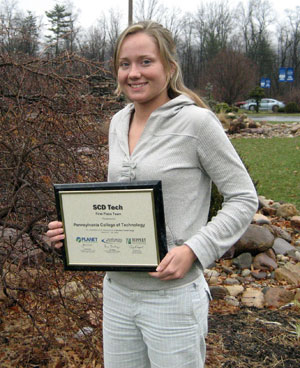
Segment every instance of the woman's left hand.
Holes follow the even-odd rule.
[[[155,272],[150,272],[149,275],[163,280],[182,279],[185,275],[190,269],[197,257],[189,246],[183,244],[183,245],[175,247],[169,251],[158,266]]]

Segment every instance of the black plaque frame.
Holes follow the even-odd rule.
[[[54,190],[58,220],[63,222],[64,228],[64,209],[61,197],[64,193],[71,192],[75,193],[80,192],[81,194],[95,192],[95,194],[100,196],[104,191],[125,191],[132,194],[132,198],[134,201],[134,193],[139,190],[151,190],[152,194],[153,209],[152,210],[154,216],[156,244],[152,246],[156,246],[157,263],[152,265],[138,264],[132,264],[128,259],[125,264],[102,263],[98,261],[93,264],[70,263],[68,254],[71,250],[71,243],[68,239],[67,233],[69,233],[65,227],[66,238],[63,242],[62,252],[65,270],[92,271],[136,271],[147,272],[154,271],[159,263],[167,252],[166,232],[162,188],[161,181],[157,181],[148,181],[126,182],[110,183],[106,182],[88,183],[80,183],[54,184]]]

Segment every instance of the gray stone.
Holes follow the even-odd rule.
[[[300,261],[300,252],[295,249],[291,249],[293,250],[289,250],[287,253],[287,256],[295,260],[296,261]]]
[[[294,292],[278,287],[267,288],[266,292],[264,294],[265,301],[265,305],[268,307],[275,307],[277,308],[282,306],[290,302],[294,299]]]
[[[219,280],[218,277],[213,276],[208,279],[207,280],[208,284],[211,285],[217,285],[219,284]]]
[[[205,277],[209,279],[209,278],[213,277],[217,277],[220,276],[219,272],[215,270],[205,269],[204,272]]]
[[[239,307],[240,304],[238,300],[233,296],[225,296],[224,300],[225,300],[226,303],[230,305],[235,307]]]
[[[291,242],[292,238],[290,233],[284,229],[281,228],[281,227],[273,225],[270,225],[269,229],[273,234],[276,237],[281,238],[287,241],[287,242]]]
[[[267,200],[265,196],[258,196],[259,204],[259,206],[260,208],[265,207],[269,207],[273,202],[272,200],[268,199]]]
[[[264,306],[264,295],[262,291],[263,290],[252,288],[247,288],[242,295],[241,302],[246,306],[250,307],[263,308]]]
[[[251,253],[247,252],[248,253],[243,253],[239,255],[239,256],[234,259],[233,260],[233,264],[239,268],[240,269],[248,269],[251,267],[252,261],[252,257]]]
[[[277,264],[275,260],[269,256],[270,255],[265,252],[261,253],[260,253],[254,257],[253,261],[253,265],[254,269],[261,270],[269,270],[271,271],[277,268]]]
[[[262,280],[267,278],[267,273],[263,271],[252,271],[251,274],[254,278],[258,280]]]
[[[276,238],[273,245],[272,249],[274,250],[275,254],[280,254],[285,255],[290,251],[295,249],[292,245],[285,240],[281,238]]]
[[[243,269],[241,275],[243,276],[241,277],[246,277],[250,275],[251,274],[251,270],[249,269]]]
[[[222,270],[227,274],[232,274],[233,272],[232,268],[228,267],[224,265],[222,265]]]
[[[287,263],[282,267],[276,269],[275,272],[275,279],[279,281],[285,281],[291,284],[299,285],[300,283],[300,263],[294,264],[290,263]]]
[[[300,216],[293,216],[291,219],[291,225],[294,230],[298,232],[300,232]]]
[[[244,289],[245,288],[241,285],[228,285],[224,287],[228,290],[230,296],[234,296],[235,297],[242,293],[243,293]]]
[[[210,291],[212,298],[216,300],[223,299],[224,299],[227,294],[228,296],[228,292],[226,288],[222,286],[210,286]]]
[[[296,207],[295,206],[295,205],[288,203],[284,203],[286,204],[283,204],[277,209],[276,214],[278,217],[282,217],[286,219],[289,219],[294,216],[298,215],[298,212]]]
[[[224,280],[224,285],[238,285],[241,283],[235,278],[228,278]]]
[[[253,221],[257,224],[261,225],[266,224],[271,224],[271,222],[269,218],[264,215],[257,213],[256,213],[253,218]]]
[[[272,247],[274,240],[274,236],[267,227],[251,224],[243,235],[235,245],[235,254],[237,255],[246,252],[250,252],[253,256],[268,249]]]

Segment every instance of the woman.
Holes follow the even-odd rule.
[[[114,70],[117,77],[119,93],[123,92],[131,103],[115,115],[111,121],[109,137],[109,161],[108,178],[109,182],[149,180],[162,180],[168,247],[168,252],[157,268],[156,272],[107,272],[104,282],[103,322],[105,368],[157,368],[182,367],[197,368],[204,367],[209,299],[209,289],[203,275],[203,270],[224,254],[245,232],[257,208],[257,197],[252,181],[214,114],[206,108],[200,98],[184,86],[180,70],[175,55],[175,45],[170,32],[155,22],[147,21],[129,26],[118,39],[114,57]],[[216,184],[224,199],[223,207],[211,221],[207,223],[210,201],[211,181]],[[61,222],[55,221],[49,224],[49,230],[47,234],[56,247],[61,247],[64,236]]]

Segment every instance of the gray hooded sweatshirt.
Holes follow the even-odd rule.
[[[151,277],[147,272],[106,272],[109,278],[131,289],[140,290],[155,290],[181,286],[191,282],[199,277],[203,279],[203,270],[219,258],[241,237],[248,227],[257,208],[257,195],[251,179],[239,157],[225,133],[217,117],[210,110],[198,107],[188,96],[180,95],[158,108],[150,115],[143,132],[131,155],[128,146],[128,135],[130,119],[135,106],[131,103],[112,117],[109,136],[109,159],[108,182],[152,180],[162,180],[162,185],[168,248],[184,244],[188,245],[193,251],[198,259],[183,279],[164,281]],[[216,184],[224,199],[223,207],[211,221],[207,223],[210,204],[211,181]]]

